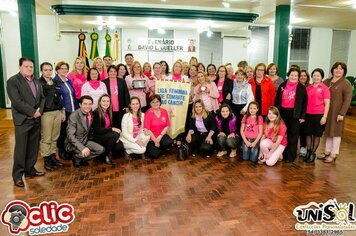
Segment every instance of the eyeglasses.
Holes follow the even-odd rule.
[[[156,101],[151,101],[151,104],[155,104],[160,103],[158,100]]]
[[[64,68],[62,67],[58,69],[63,70],[68,70],[68,68],[66,67]]]
[[[256,71],[262,72],[266,71],[263,69],[257,69]]]

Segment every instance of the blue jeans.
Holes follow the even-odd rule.
[[[247,145],[243,142],[242,146],[243,148],[243,160],[250,160],[255,163],[256,163],[258,159],[259,149],[259,143],[256,144],[254,148],[247,147]]]

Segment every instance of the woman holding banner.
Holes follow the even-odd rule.
[[[167,110],[162,108],[161,107],[161,98],[159,94],[155,94],[149,97],[151,108],[145,113],[144,128],[150,131],[150,135],[151,139],[147,146],[147,151],[149,155],[152,159],[157,159],[161,155],[163,150],[165,150],[173,145],[173,141],[167,134],[168,129],[170,125],[170,122]]]
[[[200,99],[202,100],[206,109],[210,112],[215,112],[219,107],[218,103],[219,93],[218,89],[215,83],[210,81],[210,80],[206,73],[202,71],[199,71],[197,76],[198,80],[198,84],[194,89],[194,97],[193,101],[196,101]]]

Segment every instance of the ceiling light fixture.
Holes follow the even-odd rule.
[[[222,2],[222,3],[225,8],[230,8],[230,3],[229,3],[225,1]]]
[[[213,33],[209,28],[207,31],[207,37],[210,38],[213,34]]]
[[[165,30],[161,28],[158,28],[157,31],[159,34],[165,34]]]

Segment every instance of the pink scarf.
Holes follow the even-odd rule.
[[[175,72],[172,76],[172,80],[176,81],[180,81],[182,79],[182,75],[181,74],[177,74]]]
[[[91,87],[95,90],[100,86],[100,81],[98,80],[90,80],[89,83]]]

